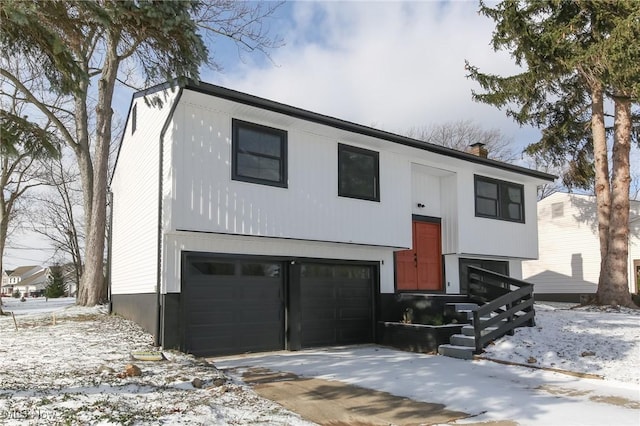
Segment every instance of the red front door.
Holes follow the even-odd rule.
[[[441,238],[441,229],[439,223],[414,221],[412,225],[413,229],[413,245],[411,250],[405,250],[396,252],[396,278],[397,290],[423,290],[438,291],[442,290]]]

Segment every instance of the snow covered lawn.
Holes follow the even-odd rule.
[[[34,298],[24,301],[5,298],[3,309],[16,312],[17,332],[11,316],[0,317],[0,425],[111,424],[172,424],[199,425],[252,423],[302,425],[309,424],[271,401],[261,398],[245,385],[228,380],[212,365],[203,360],[172,351],[164,351],[168,361],[139,361],[131,359],[131,351],[153,351],[152,337],[135,324],[119,317],[106,315],[104,308],[83,308],[71,305],[75,300]],[[125,366],[130,363],[140,367],[142,376],[125,376]],[[194,387],[194,379],[201,380],[201,388]]]
[[[605,379],[630,383],[640,386],[640,310],[633,310],[622,308],[611,308],[584,307],[569,309],[558,309],[545,305],[536,305],[536,326],[517,329],[514,336],[507,336],[486,348],[485,357],[506,361],[604,376]]]
[[[639,424],[640,416],[640,312],[627,310],[554,309],[537,305],[536,327],[520,329],[489,347],[485,356],[506,361],[601,375],[605,380],[583,379],[547,371],[498,364],[488,361],[462,361],[444,357],[403,352],[372,345],[270,354],[213,360],[214,364],[174,351],[164,351],[166,361],[135,361],[129,356],[136,350],[153,351],[152,337],[130,321],[106,314],[103,308],[81,308],[72,305],[74,299],[29,299],[25,302],[4,298],[5,310],[14,312],[18,331],[11,316],[0,317],[0,425],[103,424],[225,424],[304,425],[309,423],[278,405],[260,397],[240,380],[242,368],[253,366],[349,383],[423,401],[444,404],[450,409],[471,413],[473,417],[457,423],[509,420],[521,425],[575,424]],[[125,369],[131,362],[141,369],[142,376],[126,376]],[[215,367],[228,370],[227,377]]]

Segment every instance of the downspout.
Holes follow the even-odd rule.
[[[110,187],[107,190],[107,204],[109,207],[108,228],[107,239],[107,280],[108,292],[107,296],[108,304],[108,314],[112,314],[112,246],[113,212],[113,193]]]
[[[162,294],[161,294],[163,254],[162,246],[163,242],[163,225],[162,221],[163,217],[163,180],[164,140],[165,135],[173,118],[174,114],[183,92],[183,87],[180,87],[178,93],[175,97],[168,115],[162,128],[159,139],[159,173],[158,180],[158,219],[157,228],[158,232],[157,239],[157,273],[156,296],[157,321],[154,342],[154,346],[161,346],[163,342],[161,341],[162,321]]]

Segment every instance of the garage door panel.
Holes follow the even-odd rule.
[[[363,334],[364,325],[358,325],[357,327],[349,328],[341,328],[338,340],[338,344],[356,344],[361,343],[365,340],[373,341],[373,332],[368,332]]]
[[[302,322],[325,321],[334,321],[336,318],[336,309],[332,307],[311,306],[302,310]]]
[[[358,320],[364,318],[368,319],[371,318],[371,309],[364,307],[355,307],[351,308],[343,308],[339,310],[339,316],[338,316],[340,320]]]
[[[282,264],[275,262],[258,262],[250,260],[209,258],[201,256],[186,257],[186,272],[183,279],[185,331],[185,350],[198,355],[221,355],[260,351],[280,350],[284,348],[284,283],[281,273]]]
[[[364,298],[371,298],[371,281],[363,281],[361,282],[354,282],[342,283],[337,289],[340,299],[357,298],[357,299]]]
[[[305,291],[307,296],[311,299],[316,300],[316,299],[335,300],[336,296],[335,288],[331,285],[327,285],[326,282],[309,282],[305,284]],[[303,303],[310,303],[303,299]]]
[[[302,347],[323,346],[342,344],[369,343],[373,341],[373,296],[374,292],[371,267],[354,265],[312,264],[304,264],[301,269],[300,287],[301,343]]]
[[[251,259],[228,259],[203,256],[186,256],[183,278],[185,333],[185,349],[197,355],[216,355],[285,349],[285,276],[290,275],[288,282],[295,283],[295,296],[289,300],[288,312],[294,312],[289,329],[297,335],[295,346],[310,347],[373,342],[374,323],[374,289],[373,270],[371,266],[322,263],[299,263],[300,267],[285,268],[282,263]]]

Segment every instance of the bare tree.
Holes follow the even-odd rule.
[[[513,142],[508,138],[498,129],[485,129],[479,124],[471,120],[460,120],[412,128],[406,133],[406,136],[434,144],[443,146],[461,151],[468,151],[470,146],[477,143],[481,143],[485,145],[488,151],[488,157],[494,159],[506,162],[513,162],[520,158],[520,153],[514,150]]]
[[[633,200],[640,200],[640,173],[635,173],[631,175],[630,192],[630,199]]]
[[[0,96],[0,103],[3,107],[0,111],[0,166],[0,271],[3,271],[3,260],[7,237],[15,223],[20,202],[24,200],[26,194],[36,187],[47,184],[42,178],[42,159],[52,154],[46,149],[52,137],[46,130],[31,122],[22,115],[24,105],[14,97]],[[0,313],[2,313],[1,302],[0,297]]]
[[[41,191],[41,193],[33,198],[37,205],[31,215],[31,222],[33,231],[51,241],[54,249],[53,256],[66,262],[70,259],[73,265],[75,284],[79,283],[83,270],[84,236],[81,225],[83,220],[82,203],[82,192],[80,188],[80,177],[75,163],[64,156],[43,162],[43,178],[53,186],[46,191]]]
[[[67,96],[69,106],[66,110],[50,108],[49,104],[26,86],[20,75],[5,67],[0,67],[0,73],[44,116],[54,123],[62,140],[73,149],[81,177],[86,245],[83,273],[78,292],[78,304],[95,305],[106,298],[106,283],[104,279],[104,258],[109,160],[113,139],[113,100],[117,83],[131,87],[132,80],[139,89],[167,81],[198,80],[200,66],[205,64],[217,70],[215,57],[205,40],[231,40],[242,50],[266,52],[280,44],[279,38],[271,38],[265,22],[280,3],[237,2],[233,0],[153,2],[122,2],[114,0],[60,0],[34,3],[6,0],[0,3],[0,15],[3,19],[0,34],[3,50],[15,55],[30,68],[40,69],[41,81],[53,91]],[[61,116],[73,117],[73,129],[66,125]],[[131,69],[137,69],[138,79],[131,77]],[[90,137],[90,128],[95,128],[95,138]]]
[[[547,158],[543,155],[531,155],[525,154],[524,157],[527,166],[533,169],[558,176],[560,176],[554,182],[541,185],[537,187],[537,200],[539,201],[557,192],[566,188],[563,184],[562,181],[563,170],[550,159]]]

